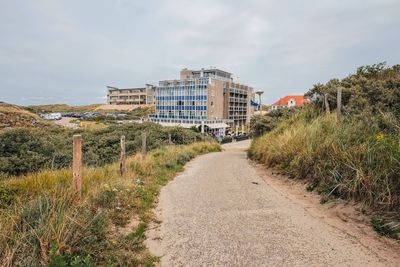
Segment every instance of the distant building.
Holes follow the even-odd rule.
[[[275,110],[283,108],[288,108],[297,106],[301,106],[309,103],[311,101],[302,95],[289,95],[291,96],[286,96],[280,99],[271,105],[272,110]]]
[[[110,105],[155,105],[155,86],[146,83],[145,87],[137,88],[130,88],[122,89],[114,87],[107,86],[108,93],[107,94],[107,104]]]
[[[156,114],[151,116],[150,120],[156,122],[175,125],[180,125],[184,127],[199,126],[203,123],[207,132],[217,135],[223,134],[226,128],[231,127],[241,126],[249,123],[251,114],[255,111],[250,101],[254,99],[253,88],[249,86],[233,82],[232,73],[217,69],[207,69],[195,70],[183,69],[180,74],[180,80],[170,80],[160,81],[159,85],[156,89]]]

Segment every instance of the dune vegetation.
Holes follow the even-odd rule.
[[[42,127],[50,124],[44,121],[40,117],[26,109],[18,106],[0,102],[0,132],[3,128],[18,127],[32,128],[35,127]]]
[[[400,66],[387,67],[384,63],[359,68],[356,73],[341,80],[335,79],[325,84],[317,84],[306,94],[314,100],[309,106],[292,110],[289,117],[285,112],[279,114],[269,114],[264,118],[252,122],[252,129],[258,131],[249,151],[249,157],[290,177],[297,179],[306,179],[309,183],[308,190],[315,190],[324,195],[322,203],[333,197],[355,200],[364,204],[385,219],[379,220],[381,228],[388,229],[385,233],[400,239],[400,215],[400,86]],[[341,116],[336,115],[336,90],[341,87],[343,92]],[[331,113],[327,113],[323,98],[327,94]],[[374,219],[374,229],[378,220]]]
[[[145,232],[150,222],[154,221],[151,211],[155,204],[160,188],[182,170],[185,163],[194,157],[204,153],[220,151],[220,146],[213,142],[199,142],[188,145],[177,145],[165,146],[151,150],[146,156],[138,154],[128,157],[125,176],[121,177],[118,172],[119,167],[117,163],[107,164],[101,167],[85,167],[83,172],[82,198],[78,199],[71,193],[72,171],[68,168],[57,170],[44,170],[31,174],[9,178],[0,182],[0,266],[9,266],[152,266],[158,259],[150,255],[144,246]]]

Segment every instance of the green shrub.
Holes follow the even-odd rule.
[[[163,127],[157,124],[151,123],[146,123],[140,124],[134,123],[124,125],[112,125],[103,129],[95,130],[72,130],[58,127],[42,129],[25,129],[21,128],[6,130],[0,132],[0,176],[20,175],[37,171],[48,168],[53,169],[58,169],[70,166],[72,162],[72,138],[73,134],[82,134],[83,142],[83,160],[86,166],[99,166],[116,161],[119,157],[121,135],[126,135],[126,151],[129,156],[141,150],[142,143],[142,133],[147,132],[147,146],[149,150],[155,149],[163,146],[168,143],[168,134],[170,133],[173,144],[188,144],[202,140],[202,135],[189,129],[185,129],[176,127]]]
[[[323,94],[329,94],[329,103],[331,110],[336,109],[337,88],[342,87],[342,102],[344,115],[349,116],[365,117],[366,113],[374,116],[384,113],[392,113],[398,120],[400,117],[400,65],[395,65],[391,67],[387,67],[385,62],[369,66],[365,66],[358,68],[356,73],[349,76],[341,80],[337,79],[333,79],[325,84],[318,84],[308,91],[305,95],[314,99],[313,104],[315,111],[320,113],[324,111],[324,103]]]
[[[270,131],[276,127],[279,123],[299,113],[305,107],[295,107],[297,108],[285,109],[273,110],[268,113],[264,115],[257,115],[252,117],[250,121],[250,131],[252,135],[256,137],[260,136],[265,133]]]

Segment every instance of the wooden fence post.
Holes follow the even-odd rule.
[[[338,87],[337,92],[337,117],[339,118],[341,116],[342,96],[342,87]]]
[[[142,154],[145,155],[146,155],[147,151],[147,138],[146,133],[145,131],[142,135]]]
[[[81,195],[81,178],[82,158],[82,139],[81,135],[74,135],[73,138],[73,192],[75,196],[79,199],[80,199]]]
[[[324,100],[326,112],[327,113],[329,114],[330,112],[330,110],[328,98],[329,94],[326,93],[324,96]]]
[[[120,155],[120,174],[122,177],[125,173],[126,169],[126,163],[125,165],[126,157],[126,152],[125,139],[126,139],[124,135],[121,136],[120,144],[121,148]]]
[[[168,141],[169,145],[172,145],[172,137],[171,133],[168,133]]]

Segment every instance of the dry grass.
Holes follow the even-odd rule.
[[[105,129],[109,126],[105,124],[100,122],[90,121],[81,121],[79,122],[79,126],[81,129],[90,130],[98,130]]]
[[[220,150],[219,144],[203,142],[185,146],[171,146],[154,150],[144,157],[138,154],[127,159],[127,171],[125,177],[118,176],[118,163],[96,168],[85,168],[83,172],[83,184],[82,199],[78,201],[70,194],[72,175],[69,169],[54,171],[44,171],[22,177],[14,177],[0,183],[0,258],[0,265],[9,266],[18,263],[23,266],[49,265],[54,266],[90,266],[97,265],[124,266],[151,266],[157,259],[150,256],[143,244],[146,228],[152,217],[151,209],[154,207],[160,188],[175,176],[177,172],[182,171],[184,164],[197,155]],[[131,224],[130,220],[139,220],[139,224]],[[127,225],[135,225],[134,229],[126,229]]]
[[[400,206],[400,183],[398,176],[400,169],[400,150],[399,143],[400,139],[398,134],[390,135],[375,132],[373,125],[367,126],[360,122],[341,122],[336,119],[335,115],[321,116],[309,122],[302,119],[301,114],[297,117],[283,123],[271,132],[257,139],[253,143],[249,152],[250,157],[278,170],[291,177],[301,179],[307,179],[320,191],[337,197],[350,198],[361,201],[372,207],[389,210],[398,210]]]
[[[42,126],[46,124],[40,117],[33,113],[27,110],[17,106],[0,102],[0,129],[3,127],[37,127]]]
[[[26,110],[17,106],[9,104],[1,103],[0,104],[0,112],[3,113],[15,113],[32,116],[32,117],[37,118],[39,117],[37,115]]]
[[[281,124],[272,131],[253,141],[249,153],[249,157],[266,165],[285,175],[297,179],[306,179],[310,184],[308,189],[315,190],[324,195],[320,203],[325,203],[330,198],[354,199],[365,204],[377,217],[371,223],[378,232],[385,232],[392,237],[400,239],[399,215],[400,207],[400,135],[397,130],[386,133],[381,132],[375,124],[358,119],[338,121],[335,115],[323,115],[307,121],[301,113],[281,123]]]

